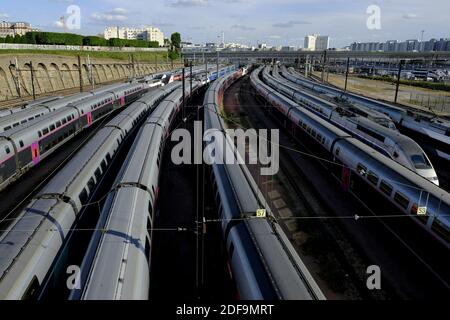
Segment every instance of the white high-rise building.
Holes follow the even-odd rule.
[[[313,34],[315,35],[309,35],[305,37],[304,45],[304,49],[306,50],[315,51],[323,51],[328,49],[329,47],[329,36],[321,36],[317,34]]]
[[[304,49],[307,50],[314,51],[316,46],[316,41],[317,35],[309,35],[305,37],[304,44]]]
[[[324,51],[328,49],[329,48],[329,44],[330,40],[329,41],[329,36],[317,36],[316,40],[316,44],[315,49],[317,51]]]
[[[118,27],[107,27],[104,32],[105,39],[117,38],[121,39],[134,40],[157,41],[161,47],[164,45],[164,36],[163,32],[159,29],[151,26],[147,26],[142,28]]]

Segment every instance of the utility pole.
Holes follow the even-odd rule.
[[[79,80],[80,92],[83,92],[83,82],[81,64],[81,58],[79,54],[78,57],[78,66]]]
[[[190,94],[192,97],[192,88],[193,82],[192,84],[193,78],[192,80],[193,75],[192,70],[193,72],[193,65],[191,60],[190,65]]]
[[[327,51],[325,49],[323,56],[322,68],[322,72],[321,77],[322,83],[324,83],[325,67],[326,67]]]
[[[184,123],[185,115],[185,104],[186,106],[185,99],[185,69],[183,66],[182,73],[182,118]]]
[[[20,71],[18,63],[18,60],[16,56],[15,59],[15,68],[16,72],[17,86],[18,94],[20,98],[22,95],[20,76],[19,71]]]
[[[404,61],[405,60],[400,60],[399,66],[398,69],[397,81],[396,85],[396,89],[394,103],[397,103],[398,98],[398,94],[400,82],[402,68]]]
[[[31,78],[32,90],[33,100],[36,100],[35,86],[34,79],[34,71],[32,61],[30,61]]]
[[[217,81],[219,78],[219,52],[217,49]]]
[[[344,93],[348,92],[347,91],[348,77],[349,73],[350,57],[347,58],[346,73],[345,82]]]

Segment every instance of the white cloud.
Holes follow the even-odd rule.
[[[128,10],[124,8],[117,7],[117,8],[112,9],[103,13],[95,13],[91,14],[91,19],[95,20],[96,21],[106,22],[117,21],[124,21],[128,20]]]
[[[10,17],[9,14],[5,13],[1,13],[0,11],[0,19],[5,18],[9,18]]]
[[[59,21],[54,21],[53,24],[53,26],[57,28],[62,28],[60,29],[64,28],[64,23],[62,21],[58,20]]]
[[[175,7],[193,7],[204,6],[208,4],[208,0],[178,0],[174,1],[170,1],[172,2],[168,3],[168,6]]]
[[[414,19],[418,17],[418,15],[414,13],[407,13],[402,16],[405,19]]]

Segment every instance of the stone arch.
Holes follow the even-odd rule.
[[[73,75],[73,71],[71,71],[69,65],[65,63],[63,63],[61,67],[61,75],[64,88],[71,88],[75,87],[75,83]]]
[[[49,79],[51,83],[54,90],[62,90],[64,87],[62,78],[61,73],[59,68],[55,63],[51,63],[48,69]]]
[[[92,70],[93,70],[93,74],[95,81],[96,84],[98,84],[104,81],[102,76],[101,75],[99,71],[100,68],[97,65],[93,65]]]
[[[0,100],[5,100],[14,95],[13,91],[8,80],[8,78],[6,72],[0,66]]]
[[[50,79],[49,73],[47,68],[45,64],[41,63],[40,62],[37,66],[35,73],[36,77],[36,79],[35,84],[37,82],[39,85],[41,93],[56,91]]]
[[[97,69],[100,81],[103,82],[104,82],[108,81],[108,77],[106,76],[106,72],[105,68],[102,64],[98,64],[100,65],[97,65]]]
[[[111,65],[113,66],[109,66],[112,74],[113,74],[114,79],[119,79],[120,77],[119,72],[116,65]]]
[[[118,64],[118,68],[120,72],[122,78],[125,78],[127,76],[127,72],[124,67],[124,66],[120,64],[119,66]]]
[[[112,69],[110,65],[104,65],[104,69],[106,74],[107,80],[110,81],[115,79],[115,77],[112,71]]]
[[[43,63],[38,63],[34,73],[36,78],[35,79],[35,85],[38,84],[40,89],[41,93],[50,92],[54,91],[55,89],[50,79],[50,74],[47,65]]]
[[[19,76],[21,95],[30,95],[32,94],[31,73],[31,68],[29,63],[25,63],[22,67],[19,66],[20,69]],[[35,77],[35,87],[36,93],[40,92],[39,88],[39,84],[37,82]],[[16,73],[16,68],[14,65],[11,70],[15,75]]]
[[[87,65],[85,64],[83,64],[82,67],[82,73],[83,83],[84,85],[88,85],[91,84],[89,69]]]

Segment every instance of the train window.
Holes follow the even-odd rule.
[[[379,179],[378,177],[374,172],[370,171],[367,177],[367,178],[372,184],[376,186],[378,183]]]
[[[38,118],[42,115],[40,114],[39,114],[34,117],[37,118]]]
[[[10,130],[11,128],[11,126],[8,126],[4,128],[4,131]]]
[[[66,118],[62,119],[62,125],[66,124],[67,122]]]
[[[105,160],[102,160],[101,165],[102,171],[105,172],[107,168],[107,165]]]
[[[14,122],[13,127],[15,127],[19,126],[19,122],[15,123]]]
[[[361,164],[358,164],[357,168],[357,172],[361,175],[363,175],[363,176],[367,174],[367,168]]]
[[[28,121],[30,121],[34,119],[34,117],[30,117],[29,119],[28,117]]]
[[[399,192],[396,192],[394,197],[394,201],[402,207],[402,208],[407,209],[409,204],[409,200],[406,196]]]
[[[106,155],[106,159],[107,163],[110,163],[111,161],[111,156],[109,153]]]
[[[430,162],[427,159],[424,155],[417,154],[411,156],[411,161],[412,161],[415,168],[418,169],[429,169],[431,166]]]
[[[95,182],[93,178],[91,177],[87,185],[88,188],[91,193],[93,191],[95,186]]]
[[[11,152],[9,146],[5,146],[5,152],[8,154]]]
[[[95,177],[98,182],[102,174],[100,169],[98,167],[95,172]]]
[[[21,141],[20,139],[19,144],[21,148],[24,147],[24,144],[22,140]]]
[[[82,205],[83,205],[87,202],[88,198],[88,193],[84,187],[83,189],[79,196],[79,199]]]
[[[53,123],[52,126],[51,124],[49,128],[51,132],[52,131],[55,130],[55,126]]]
[[[61,122],[59,121],[56,122],[56,126],[57,128],[61,127]]]
[[[42,135],[41,131],[38,131],[38,137],[41,138],[42,136]]]
[[[33,300],[37,299],[37,297],[39,290],[38,290],[40,286],[39,282],[36,276],[34,276],[29,285],[27,289],[22,297],[22,300]]]
[[[48,128],[44,128],[43,131],[43,135],[45,135],[49,133],[49,129]]]
[[[23,124],[27,122],[26,118],[25,120],[23,120],[22,119],[21,124]]]

